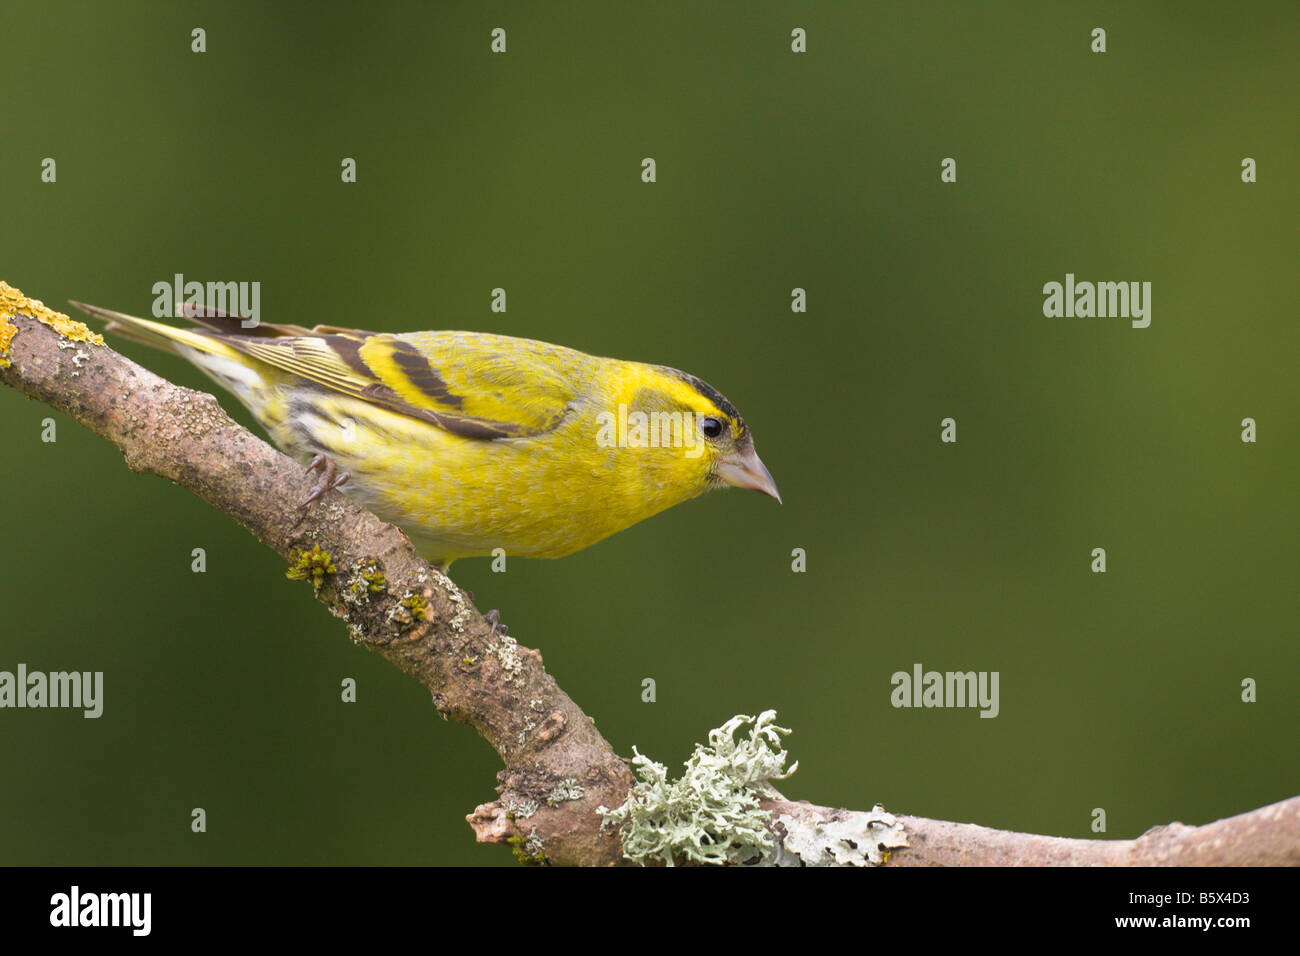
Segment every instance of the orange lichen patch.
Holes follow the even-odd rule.
[[[92,331],[83,323],[71,319],[65,314],[50,309],[40,301],[29,298],[0,279],[0,367],[8,367],[10,345],[17,330],[9,321],[17,312],[31,316],[54,329],[60,336],[73,342],[89,342],[101,346],[105,344],[101,335]]]
[[[16,331],[15,327],[9,322],[7,315],[0,313],[0,368],[7,368],[11,364],[8,357],[10,345]]]

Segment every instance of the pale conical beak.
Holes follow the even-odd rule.
[[[781,497],[772,477],[757,455],[751,442],[719,457],[714,470],[717,477],[731,486],[760,491],[774,498],[780,503]]]

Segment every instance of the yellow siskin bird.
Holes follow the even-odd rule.
[[[511,556],[556,558],[571,554],[706,490],[727,485],[757,490],[781,501],[776,485],[758,457],[748,428],[736,408],[710,384],[668,367],[596,357],[562,346],[507,336],[461,331],[431,331],[391,334],[324,326],[258,325],[246,329],[236,317],[185,303],[182,313],[203,327],[181,328],[73,302],[78,308],[110,322],[105,331],[178,353],[228,390],[255,416],[281,450],[322,473],[311,500],[334,486],[406,532],[423,556],[444,568],[458,558],[489,555],[499,548]]]

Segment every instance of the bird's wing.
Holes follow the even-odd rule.
[[[240,317],[192,303],[177,305],[178,313],[206,327],[204,331],[177,328],[78,303],[79,307],[110,322],[106,328],[163,348],[176,341],[203,352],[219,343],[309,382],[431,424],[463,437],[486,439],[537,436],[555,428],[580,396],[590,374],[591,356],[545,343],[482,333],[442,331],[390,334],[322,325],[310,329],[295,325],[247,322]]]
[[[432,424],[464,437],[485,439],[534,436],[555,429],[580,391],[547,350],[564,351],[539,343],[471,333],[434,332],[394,335],[320,327],[309,334],[286,334],[288,327],[255,335],[219,334],[219,338],[229,345],[272,366],[325,387]]]

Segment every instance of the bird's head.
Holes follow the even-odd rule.
[[[641,469],[685,498],[713,488],[728,486],[757,490],[781,501],[777,486],[756,453],[749,430],[736,407],[712,386],[689,374],[662,366],[636,366],[620,391],[620,400],[612,415],[619,445],[637,453]]]

